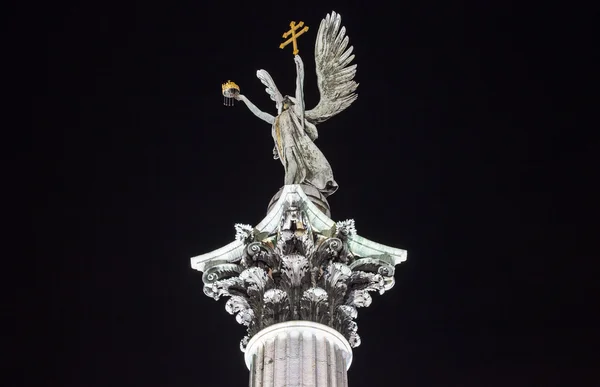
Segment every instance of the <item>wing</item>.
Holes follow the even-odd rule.
[[[349,42],[345,27],[341,27],[341,16],[333,12],[323,19],[318,30],[315,49],[316,72],[318,80],[318,86],[320,93],[320,100],[316,107],[305,112],[305,118],[314,124],[320,123],[341,112],[356,100],[357,96],[355,92],[358,85],[354,80],[357,64],[349,65],[354,58],[352,45],[346,49]]]
[[[261,69],[257,71],[257,76],[266,87],[266,91],[270,96],[272,100],[276,102],[278,110],[283,101],[283,97],[277,88],[273,80],[270,75],[267,71]]]

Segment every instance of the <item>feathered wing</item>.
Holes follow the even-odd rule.
[[[278,110],[283,101],[283,97],[277,88],[273,80],[270,75],[267,71],[261,69],[257,71],[257,76],[266,87],[266,91],[270,96],[272,100],[276,102]]]
[[[305,112],[305,116],[308,121],[314,124],[323,122],[342,111],[352,104],[357,98],[356,90],[358,85],[354,80],[357,64],[349,65],[356,56],[352,55],[353,47],[347,48],[349,41],[345,27],[341,27],[341,16],[333,12],[323,19],[318,30],[315,48],[316,73],[318,80],[318,86],[320,93],[320,101],[314,108]]]

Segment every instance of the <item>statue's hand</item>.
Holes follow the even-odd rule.
[[[303,67],[303,62],[300,56],[299,55],[295,55],[294,58],[294,60],[298,69],[302,69]]]
[[[243,97],[241,94],[236,94],[232,97],[235,99],[239,101],[241,101]]]

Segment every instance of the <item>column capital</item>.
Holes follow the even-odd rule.
[[[241,348],[243,352],[252,338],[264,330],[277,324],[302,321],[329,327],[336,331],[354,348],[360,344],[356,322],[357,308],[370,306],[372,292],[383,293],[394,286],[394,266],[406,260],[406,251],[377,243],[357,235],[354,220],[334,221],[321,210],[328,205],[313,195],[307,196],[301,185],[286,185],[272,200],[266,217],[256,226],[236,224],[236,240],[221,248],[191,259],[192,268],[203,271],[204,293],[216,300],[223,296],[230,297],[225,306],[228,312],[235,315],[238,322],[248,327],[248,335],[242,339]]]

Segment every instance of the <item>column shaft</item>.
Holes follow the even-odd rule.
[[[289,322],[287,326],[272,330],[268,333],[263,335],[259,332],[255,340],[248,345],[246,357],[250,362],[250,387],[347,387],[347,370],[351,356],[347,342],[340,340],[339,334],[330,334],[331,328],[327,327],[327,331],[306,326],[306,322],[298,322],[298,326],[294,326],[293,322]],[[317,326],[321,324],[311,324]]]

